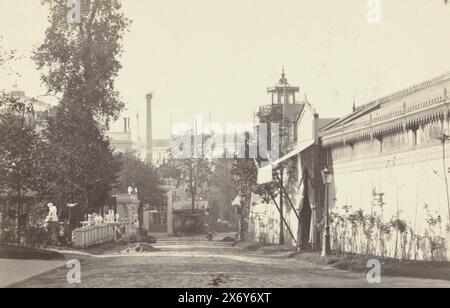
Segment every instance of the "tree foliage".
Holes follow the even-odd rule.
[[[256,194],[261,198],[263,202],[267,203],[271,202],[278,196],[280,187],[278,182],[276,181],[269,184],[258,185],[257,182],[258,167],[257,162],[253,159],[235,159],[231,172],[234,185],[244,199],[244,204],[241,205],[241,239],[245,240],[247,236],[249,224],[249,217],[251,209],[251,202],[252,194]]]
[[[81,23],[72,23],[67,20],[69,9],[65,0],[41,0],[49,9],[49,25],[46,31],[44,41],[35,51],[33,58],[39,69],[43,70],[42,79],[50,94],[61,96],[61,101],[49,117],[47,128],[44,132],[45,144],[42,157],[43,175],[47,183],[42,189],[44,197],[52,200],[62,209],[66,209],[64,205],[68,203],[78,203],[79,216],[85,215],[89,210],[103,206],[111,191],[121,169],[121,163],[113,153],[109,141],[104,135],[104,129],[108,127],[109,121],[117,118],[124,106],[115,87],[115,81],[121,67],[120,58],[122,51],[122,40],[131,22],[122,14],[120,0],[81,0]]]
[[[123,192],[127,191],[127,188],[131,186],[138,189],[138,196],[140,201],[143,205],[148,204],[160,204],[165,201],[165,192],[161,187],[163,182],[157,170],[151,165],[144,162],[132,153],[126,153],[121,155],[120,160],[122,163],[123,168],[120,174],[117,189]]]
[[[42,190],[44,197],[51,200],[61,209],[65,210],[64,204],[75,203],[79,204],[80,215],[85,215],[89,210],[97,208],[103,205],[109,196],[116,181],[121,168],[121,163],[111,150],[109,141],[103,134],[97,123],[91,116],[89,110],[81,110],[78,105],[62,103],[54,109],[52,114],[48,119],[47,129],[43,133],[46,141],[42,158],[43,172],[47,184]]]
[[[21,97],[14,96],[9,93],[1,92],[0,95],[0,109],[2,109],[7,112],[14,113],[17,115],[21,115],[30,114],[33,112],[33,99],[28,99]]]
[[[5,50],[2,46],[2,42],[3,38],[0,34],[0,70],[4,70],[6,73],[10,74],[14,71],[11,68],[11,64],[16,60],[18,59],[18,55],[16,50]]]
[[[38,134],[33,130],[32,126],[27,123],[25,117],[9,112],[5,113],[0,113],[0,145],[0,184],[3,191],[16,191],[20,189],[24,192],[37,188],[37,160],[40,141]]]
[[[132,153],[126,153],[121,155],[120,159],[122,163],[123,168],[120,174],[119,181],[117,188],[118,191],[123,192],[127,191],[128,186],[129,187],[137,188],[139,201],[140,201],[138,213],[140,222],[143,222],[143,216],[145,205],[159,206],[163,205],[166,200],[166,193],[162,187],[163,182],[157,169],[151,165],[144,162]],[[142,223],[140,225],[142,228]]]
[[[233,160],[227,159],[219,159],[214,161],[214,169],[209,182],[210,184],[208,188],[208,199],[212,217],[224,219],[230,222],[236,222],[236,212],[233,206],[232,208],[232,203],[238,192],[238,190],[234,184],[232,174]]]
[[[198,194],[205,185],[205,184],[209,182],[211,175],[213,166],[211,161],[206,158],[184,158],[180,159],[171,157],[168,162],[168,169],[172,170],[171,174],[173,178],[177,180],[179,184],[186,185],[186,191],[191,195],[192,211],[195,212],[195,202]]]
[[[27,116],[13,108],[7,108],[0,113],[0,195],[9,200],[9,204],[13,205],[17,219],[18,231],[18,239],[20,239],[25,219],[22,219],[25,213],[24,204],[28,196],[37,190],[40,185],[41,178],[39,173],[40,167],[38,161],[41,140],[29,122]],[[5,104],[9,106],[14,106],[15,102],[6,101]]]
[[[82,109],[90,110],[93,116],[107,124],[111,118],[116,119],[118,115],[124,106],[115,87],[115,80],[121,67],[119,59],[122,52],[122,42],[124,35],[129,28],[130,22],[121,11],[121,3],[117,0],[81,0],[81,24],[69,23],[67,19],[68,9],[65,0],[43,0],[42,2],[49,7],[50,14],[48,19],[50,23],[43,43],[35,52],[34,57],[39,69],[46,69],[41,79],[51,94],[62,94],[65,100],[80,105]]]

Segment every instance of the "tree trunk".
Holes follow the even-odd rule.
[[[244,201],[241,206],[241,217],[240,221],[241,227],[241,239],[242,241],[246,241],[247,240],[247,236],[246,219],[245,220],[246,213],[246,206]]]
[[[141,201],[138,206],[138,212],[139,230],[139,234],[143,234],[144,226],[143,227],[144,217],[144,205],[142,201]]]
[[[196,181],[194,179],[193,182],[191,185],[191,196],[192,214],[196,213],[195,212],[195,205],[197,189],[196,185]]]
[[[17,193],[18,198],[17,203],[18,201],[17,207],[18,205],[17,218],[17,243],[20,244],[21,235],[22,231],[21,221],[22,213],[22,200],[21,193],[21,189],[19,186]]]
[[[241,216],[240,220],[241,230],[241,239],[242,241],[246,241],[247,239],[248,229],[248,225],[247,221],[248,221],[249,212],[247,209],[247,203],[250,204],[251,200],[250,201],[248,195],[245,191],[244,196],[245,194],[245,200],[241,202],[241,211],[240,216]]]
[[[284,224],[283,220],[284,210],[284,192],[281,186],[280,190],[279,195],[280,193],[280,217],[279,236],[279,243],[280,245],[284,245],[285,244],[284,231]],[[280,177],[281,181],[280,185],[282,186],[284,185],[283,180],[284,175],[283,172],[283,168],[282,167],[280,173],[281,173]]]

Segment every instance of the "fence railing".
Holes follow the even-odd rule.
[[[112,224],[105,224],[80,228],[73,231],[73,243],[74,247],[84,249],[92,246],[109,242],[116,240],[116,229],[120,227],[120,224],[116,223]]]

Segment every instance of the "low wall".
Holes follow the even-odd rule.
[[[105,243],[116,240],[116,228],[120,227],[120,224],[101,224],[103,225],[92,226],[76,229],[73,232],[73,243],[75,248],[87,248],[91,246]]]
[[[405,260],[449,261],[450,251],[450,232],[449,209],[447,201],[446,186],[443,176],[442,146],[437,142],[435,147],[418,148],[413,151],[382,155],[365,159],[338,161],[333,163],[334,181],[330,188],[329,202],[333,205],[332,241],[333,249],[341,251],[362,254],[370,254]],[[446,157],[445,164],[450,167],[450,157]],[[446,153],[450,152],[450,146],[447,146]]]

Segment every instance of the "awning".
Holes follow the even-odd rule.
[[[284,156],[278,160],[272,163],[273,168],[276,168],[278,164],[279,164],[297,155],[305,150],[315,143],[315,141],[314,139],[310,139],[310,140],[303,141],[299,144],[297,146],[294,150]]]
[[[315,143],[315,139],[311,139],[302,142],[292,151],[278,160],[274,162],[273,162],[267,166],[262,168],[259,168],[258,171],[257,184],[261,185],[262,184],[266,184],[272,182],[273,180],[272,170],[278,166],[281,163],[297,155],[305,150]]]
[[[239,193],[234,200],[233,199],[232,206],[239,207],[241,204],[241,198]]]
[[[273,169],[271,164],[270,164],[265,167],[258,169],[257,182],[258,185],[270,183],[273,181],[273,175],[272,173]]]

